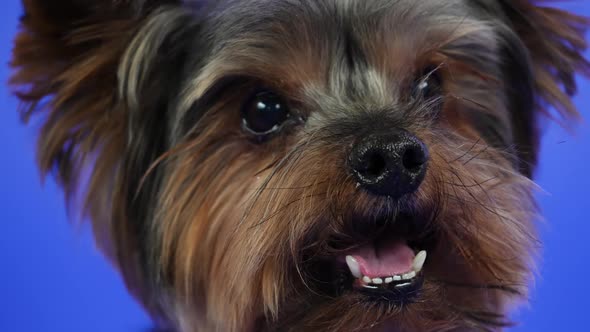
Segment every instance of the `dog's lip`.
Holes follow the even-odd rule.
[[[422,275],[419,275],[410,280],[406,280],[399,282],[393,282],[389,284],[373,286],[365,285],[358,281],[354,282],[352,287],[358,292],[362,294],[372,301],[383,302],[389,307],[392,305],[401,306],[407,305],[415,301],[419,295],[423,285],[424,279]]]
[[[434,223],[427,221],[428,219],[417,215],[413,216],[409,214],[400,214],[396,216],[387,216],[380,218],[375,222],[366,222],[359,218],[354,218],[355,224],[360,225],[359,229],[353,229],[347,228],[337,233],[334,237],[329,240],[327,249],[330,256],[339,257],[339,262],[344,263],[344,257],[352,252],[359,251],[361,248],[372,245],[382,245],[388,242],[402,240],[416,253],[422,250],[428,250],[433,249],[433,245],[436,239],[436,230],[430,226]]]

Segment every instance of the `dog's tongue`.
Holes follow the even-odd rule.
[[[365,246],[357,249],[349,254],[356,259],[360,266],[361,274],[372,278],[397,275],[405,273],[412,270],[412,265],[415,255],[412,249],[402,240],[394,240],[386,243],[380,243],[379,245],[371,244]]]

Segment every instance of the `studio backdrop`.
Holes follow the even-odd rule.
[[[17,112],[17,103],[5,84],[10,72],[8,62],[21,8],[19,0],[1,0],[0,6],[0,157],[0,332],[140,332],[150,328],[150,321],[126,291],[120,278],[94,247],[87,227],[69,224],[62,193],[50,178],[43,183],[36,168],[34,154],[35,127],[25,127],[20,124]],[[590,86],[586,80],[579,79],[580,92],[575,101],[585,119],[571,134],[552,124],[548,125],[543,140],[541,160],[536,179],[540,187],[538,196],[545,220],[539,221],[544,248],[538,276],[531,295],[530,306],[515,313],[514,318],[520,324],[513,330],[518,332],[565,331],[590,331],[588,320],[590,304],[590,156]],[[581,0],[557,4],[581,14],[590,15],[590,1]]]

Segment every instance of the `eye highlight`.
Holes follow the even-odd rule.
[[[280,131],[285,123],[292,116],[288,106],[280,96],[273,92],[268,90],[262,90],[252,95],[244,104],[241,111],[242,123],[245,130],[257,136],[266,136]]]
[[[412,96],[414,100],[430,100],[442,96],[442,79],[437,67],[429,66],[422,72],[420,76],[414,83],[412,91]]]

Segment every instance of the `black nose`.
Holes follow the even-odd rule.
[[[373,194],[397,198],[416,191],[424,179],[429,158],[428,150],[424,143],[413,135],[406,131],[397,131],[384,135],[372,135],[360,140],[353,146],[349,160],[351,171],[361,186]]]

